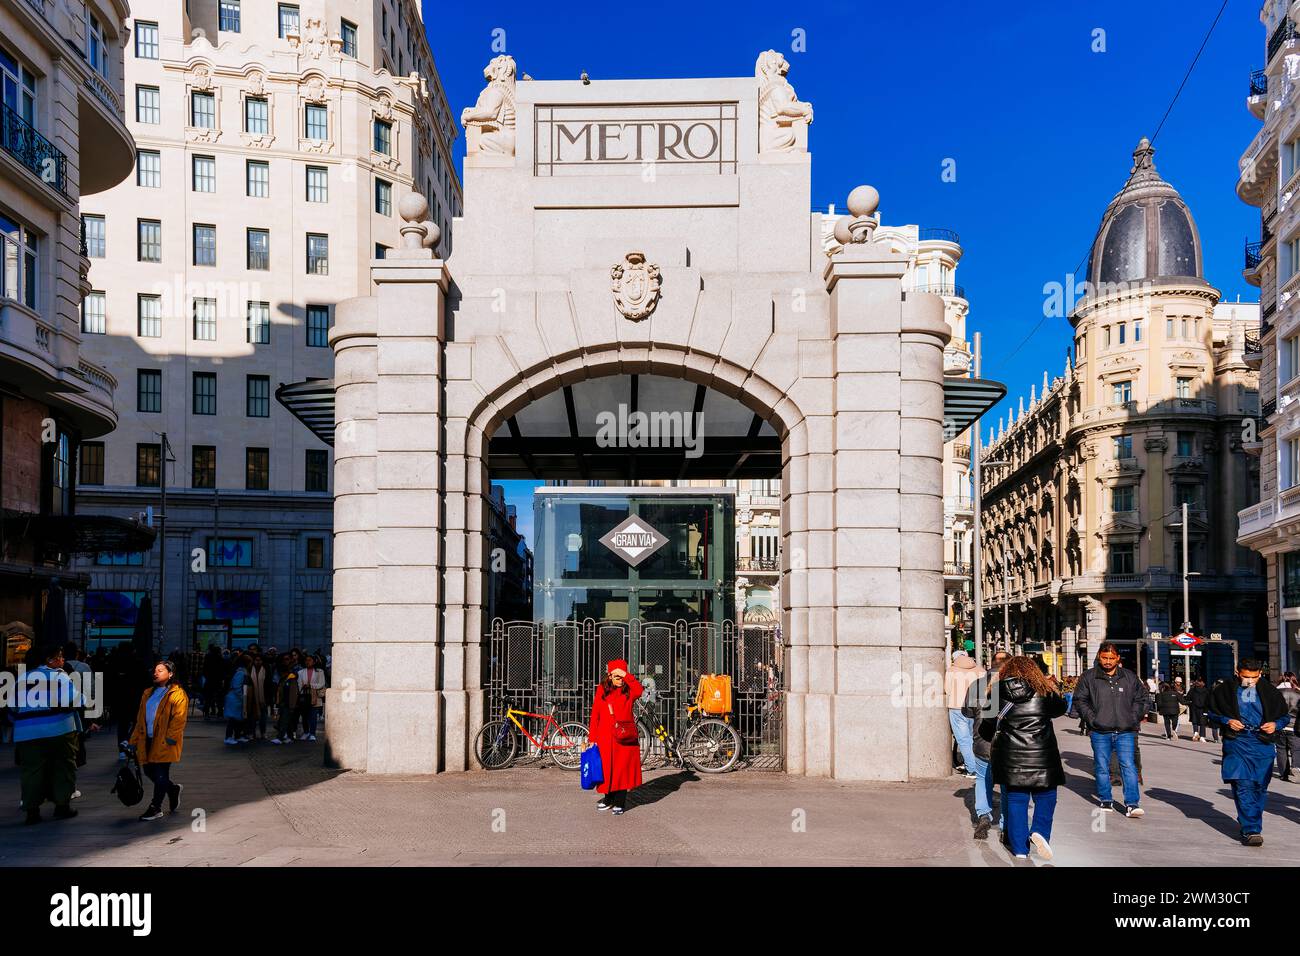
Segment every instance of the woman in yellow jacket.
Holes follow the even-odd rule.
[[[153,686],[143,692],[130,742],[143,766],[144,772],[155,785],[152,800],[140,820],[151,821],[162,817],[162,800],[167,797],[170,812],[177,812],[183,786],[170,781],[170,767],[181,760],[184,730],[189,713],[189,700],[183,689],[174,682],[174,667],[171,661],[164,660],[157,663],[153,671]]]

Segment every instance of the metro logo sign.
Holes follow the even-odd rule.
[[[636,516],[630,516],[598,540],[624,559],[630,565],[635,567],[667,543],[667,539],[643,519]]]
[[[1193,648],[1204,642],[1198,637],[1189,633],[1180,633],[1169,638],[1173,644],[1186,649]]]

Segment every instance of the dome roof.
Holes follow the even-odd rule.
[[[1162,283],[1175,278],[1196,280],[1199,285],[1204,283],[1201,245],[1193,217],[1178,192],[1160,177],[1153,161],[1154,149],[1144,136],[1133,154],[1134,163],[1129,181],[1107,207],[1093,245],[1089,261],[1088,278],[1094,293],[1105,284],[1149,281]]]

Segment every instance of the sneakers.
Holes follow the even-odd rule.
[[[68,819],[78,816],[78,811],[67,805],[56,806],[53,815],[54,819]]]
[[[1099,803],[1100,810],[1104,812],[1113,812],[1114,808],[1112,800],[1101,800]]]
[[[1144,810],[1139,806],[1133,805],[1125,807],[1125,816],[1129,818],[1139,818],[1144,816]]]
[[[274,745],[280,745],[286,742],[279,737],[274,737],[276,738],[271,738],[270,743]]]
[[[232,737],[228,737],[223,741],[227,745],[236,745],[238,741]]]
[[[1262,834],[1258,833],[1252,833],[1250,834],[1243,834],[1242,839],[1243,845],[1255,847],[1262,846],[1263,842]]]
[[[621,807],[613,807],[611,811],[613,815],[621,815],[626,812],[625,808]]]
[[[1191,739],[1194,742],[1199,742],[1201,739],[1200,735],[1194,733]]]
[[[974,829],[973,838],[977,840],[986,840],[989,832],[992,826],[992,821],[991,817],[987,815],[982,815],[977,821]]]
[[[153,821],[163,818],[163,813],[160,807],[149,806],[143,814],[138,819],[141,821]]]
[[[1029,858],[1027,854],[1014,854],[1014,858],[1018,860],[1028,860]]]
[[[317,738],[315,734],[310,734],[305,737],[306,740],[315,742]]]
[[[168,795],[169,809],[171,813],[176,813],[180,803],[181,793],[183,789],[183,784],[174,784]]]
[[[82,792],[78,789],[73,792],[70,798],[72,800],[78,799],[82,796]]]
[[[602,800],[597,803],[596,808],[599,811],[609,809],[609,804]]]
[[[1030,834],[1030,841],[1033,848],[1042,859],[1050,861],[1053,857],[1053,852],[1047,839],[1040,833],[1035,832]]]
[[[962,771],[962,776],[968,779],[977,779],[978,774],[971,770],[964,767]]]

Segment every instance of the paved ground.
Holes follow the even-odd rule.
[[[17,806],[18,780],[10,746],[0,747],[0,792],[12,795],[11,811],[0,815],[0,865],[142,865],[183,866],[583,864],[610,860],[653,865],[734,863],[771,866],[794,863],[953,866],[1014,866],[996,839],[979,843],[970,838],[971,785],[962,778],[917,785],[840,784],[755,771],[701,778],[670,771],[654,772],[634,795],[633,810],[619,819],[594,810],[595,797],[578,789],[576,776],[549,766],[424,778],[372,777],[321,769],[322,744],[223,746],[223,723],[192,720],[177,778],[186,785],[181,813],[154,823],[141,823],[108,793],[117,768],[111,738],[104,734],[90,741],[90,762],[81,772],[77,819],[25,827]],[[1056,726],[1071,780],[1060,798],[1052,842],[1060,865],[1300,865],[1300,784],[1274,780],[1265,825],[1266,846],[1258,850],[1239,846],[1230,792],[1218,777],[1218,746],[1143,735],[1145,819],[1096,813],[1091,797],[1091,758],[1069,720]]]

